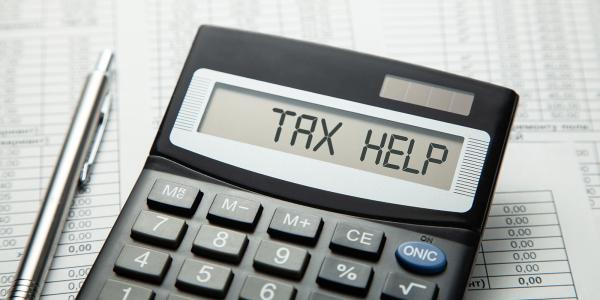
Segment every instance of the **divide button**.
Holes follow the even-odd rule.
[[[416,241],[411,241],[400,244],[395,253],[398,262],[405,268],[411,271],[422,274],[436,274],[445,270],[447,263],[446,256],[443,250],[432,244]]]

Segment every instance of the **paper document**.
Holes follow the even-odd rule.
[[[593,0],[554,1],[435,1],[277,0],[255,1],[191,0],[66,1],[62,0],[0,2],[0,169],[0,299],[4,298],[11,282],[65,134],[84,79],[102,48],[113,47],[116,51],[116,92],[109,128],[88,187],[76,198],[44,291],[45,299],[69,299],[75,296],[141,169],[197,28],[202,24],[212,24],[263,32],[358,50],[446,70],[514,88],[522,97],[512,136],[513,142],[572,141],[576,147],[578,178],[585,186],[568,186],[572,195],[587,194],[587,200],[577,197],[595,213],[600,226],[600,42],[596,22],[600,13],[600,3]],[[558,219],[567,218],[555,191],[529,196],[528,180],[535,186],[544,184],[526,176],[522,189],[507,189],[506,197],[533,199],[543,194],[553,199]],[[578,297],[585,294],[577,278],[588,270],[568,259]],[[569,254],[580,250],[571,250],[572,231],[562,228],[562,235]],[[503,290],[495,289],[493,279],[482,293],[502,295]],[[548,159],[546,167],[561,165],[554,159]]]
[[[509,146],[504,160],[501,174],[473,271],[467,289],[465,299],[594,299],[600,292],[594,272],[600,268],[600,260],[596,259],[596,250],[600,245],[600,237],[595,229],[592,214],[584,200],[586,196],[578,176],[578,170],[572,145],[560,144],[515,143]],[[548,161],[556,161],[549,168]]]

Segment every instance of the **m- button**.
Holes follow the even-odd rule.
[[[262,205],[258,202],[238,197],[222,194],[218,194],[215,198],[209,210],[207,217],[209,221],[230,227],[249,231],[253,230],[256,225],[262,210]]]
[[[198,188],[184,185],[168,181],[161,179],[157,179],[152,187],[148,197],[148,204],[151,208],[167,212],[187,216],[193,215],[203,195]]]
[[[385,239],[383,231],[342,222],[337,224],[329,248],[335,252],[352,255],[371,260],[376,260],[379,258]]]
[[[277,238],[286,239],[294,242],[312,245],[316,243],[323,223],[322,218],[317,216],[303,213],[283,208],[277,208],[274,214],[268,229],[270,236]]]

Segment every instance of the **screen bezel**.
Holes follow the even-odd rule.
[[[202,25],[199,30],[174,91],[171,101],[158,132],[151,154],[162,156],[214,177],[266,195],[325,209],[374,219],[440,226],[458,227],[481,231],[494,189],[501,161],[517,104],[518,95],[509,89],[443,72],[392,60],[335,48],[266,35]],[[364,199],[344,196],[326,191],[308,188],[231,166],[178,147],[170,143],[169,136],[193,74],[198,68],[207,68],[272,83],[424,117],[485,131],[491,138],[488,152],[475,197],[475,202],[469,211],[462,213],[452,213],[385,203],[370,203],[366,206]],[[385,74],[390,74],[471,92],[476,96],[469,116],[463,116],[382,98],[378,94]]]

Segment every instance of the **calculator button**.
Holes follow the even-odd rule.
[[[312,292],[309,296],[308,300],[342,300],[342,298],[337,297],[325,294],[318,292]]]
[[[226,295],[233,278],[233,274],[231,269],[202,261],[191,259],[186,259],[177,277],[176,286],[180,289],[206,296],[222,298]]]
[[[397,300],[431,300],[435,299],[437,292],[437,285],[433,283],[408,276],[402,274],[397,272],[393,272],[388,274],[386,279],[381,297],[382,299]]]
[[[154,299],[155,293],[151,290],[146,288],[115,280],[109,279],[105,284],[99,295],[98,300],[112,300],[116,299],[139,300],[149,300]]]
[[[318,239],[319,234],[323,223],[322,218],[314,215],[306,214],[283,208],[277,208],[274,214],[268,229],[268,233],[273,237],[284,239],[299,243],[314,245]]]
[[[248,239],[246,234],[241,233],[226,229],[205,224],[206,225],[202,225],[193,243],[192,251],[196,254],[212,258],[229,262],[238,263],[241,259],[248,243]]]
[[[194,299],[187,297],[179,295],[174,294],[170,294],[167,299],[168,300],[194,300]]]
[[[151,189],[148,199],[148,204],[151,208],[181,215],[188,216],[193,215],[203,195],[198,188],[168,181],[161,179],[157,179]]]
[[[342,222],[337,224],[329,248],[335,252],[357,256],[357,257],[372,260],[376,260],[380,257],[381,250],[385,240],[385,236],[383,231]]]
[[[310,254],[304,249],[287,245],[285,244],[263,240],[260,244],[254,258],[254,267],[259,270],[276,275],[283,276],[295,279],[300,279],[303,275],[309,260],[310,260]]]
[[[222,194],[218,194],[215,198],[209,210],[207,217],[210,221],[224,225],[245,230],[253,230],[256,224],[262,210],[262,205],[258,202],[242,198]]]
[[[336,289],[345,293],[362,295],[363,296],[367,293],[371,280],[373,274],[373,270],[370,266],[360,263],[333,257],[326,257],[323,262],[320,269],[317,280],[317,284]]]
[[[405,269],[421,274],[426,274],[428,275],[437,274],[445,270],[447,263],[446,256],[443,250],[433,244],[417,241],[409,241],[401,244],[396,250],[395,255],[398,261]]]
[[[172,260],[170,256],[165,253],[131,245],[125,245],[122,250],[114,266],[114,271],[119,274],[137,279],[159,283],[161,282]]]
[[[141,211],[134,224],[132,230],[131,235],[134,239],[170,248],[177,248],[181,241],[187,228],[185,221],[181,219],[149,211]]]
[[[290,300],[295,298],[296,290],[293,286],[286,284],[253,276],[248,276],[244,282],[243,286],[240,293],[240,299],[245,300],[262,300],[266,299],[275,300]]]

